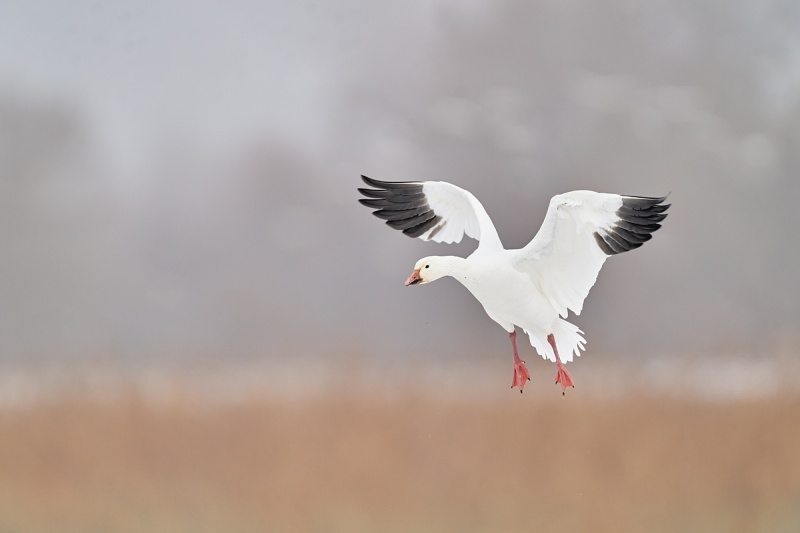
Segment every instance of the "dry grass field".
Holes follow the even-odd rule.
[[[335,386],[307,396],[264,395],[227,403],[189,401],[178,393],[156,404],[131,389],[103,402],[80,391],[0,410],[0,532],[259,532],[264,531],[335,532],[542,531],[551,532],[800,532],[800,397],[794,393],[721,402],[633,394],[606,398],[573,391],[563,398],[556,391],[462,395],[419,386],[381,395],[377,388]]]

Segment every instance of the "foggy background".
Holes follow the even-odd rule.
[[[577,322],[588,338],[586,359],[708,354],[765,357],[795,354],[800,346],[800,284],[797,279],[800,179],[800,5],[795,2],[631,1],[347,2],[3,2],[0,14],[0,356],[6,365],[69,365],[83,361],[118,364],[274,361],[312,365],[358,356],[404,362],[473,358],[495,362],[510,374],[511,352],[505,332],[485,316],[479,304],[453,279],[420,288],[402,287],[418,257],[437,254],[469,255],[475,242],[451,246],[414,241],[388,228],[357,203],[360,173],[383,180],[446,180],[471,190],[486,207],[506,247],[523,247],[538,230],[551,195],[578,188],[654,197],[670,193],[670,218],[645,248],[608,260]]]

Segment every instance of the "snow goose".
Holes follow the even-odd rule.
[[[365,198],[358,200],[388,225],[413,238],[446,243],[460,242],[464,234],[479,241],[477,249],[468,257],[442,256],[425,257],[417,262],[405,286],[429,283],[445,276],[452,276],[465,286],[482,305],[489,316],[509,333],[514,353],[514,370],[511,388],[518,387],[522,391],[531,374],[519,356],[516,343],[516,326],[522,328],[539,355],[557,364],[556,383],[561,385],[562,393],[575,383],[564,365],[583,351],[585,342],[578,327],[564,320],[570,310],[579,316],[586,297],[607,257],[637,248],[650,239],[665,218],[669,204],[663,204],[666,197],[655,198],[581,191],[569,192],[552,197],[540,231],[523,249],[504,250],[492,221],[481,204],[470,192],[446,182],[429,181],[407,182],[384,182],[362,176],[363,181],[371,187],[358,189]]]

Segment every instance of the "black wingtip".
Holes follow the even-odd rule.
[[[600,232],[594,232],[595,240],[603,252],[608,255],[614,255],[635,249],[641,246],[652,237],[652,233],[661,228],[660,223],[668,216],[666,212],[672,204],[663,204],[669,195],[661,197],[648,197],[623,195],[622,204],[616,213],[618,219],[616,223]]]
[[[387,225],[411,237],[419,237],[432,228],[436,227],[441,221],[441,217],[436,215],[430,207],[423,191],[423,182],[389,182],[373,179],[361,174],[361,178],[370,188],[358,188],[359,193],[366,197],[358,200],[362,205],[374,210],[373,215],[386,221]]]

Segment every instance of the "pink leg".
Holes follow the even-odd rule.
[[[518,387],[520,388],[520,393],[522,393],[525,385],[530,379],[530,374],[524,362],[519,358],[516,343],[516,331],[509,334],[512,344],[514,352],[514,373],[511,388]]]
[[[574,383],[569,373],[560,359],[553,334],[549,334],[547,339],[554,351],[555,356],[558,369],[555,384],[561,384],[562,391],[562,395],[564,395],[566,389],[570,386],[574,388]]]

